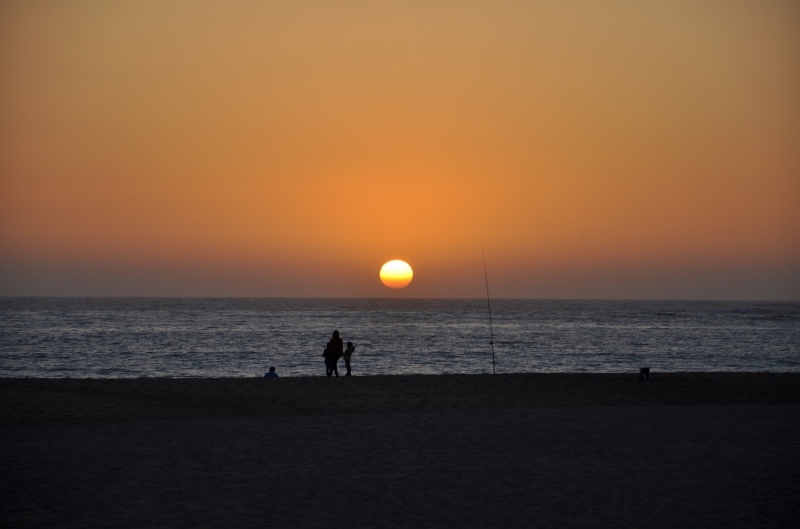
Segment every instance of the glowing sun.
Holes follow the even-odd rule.
[[[413,272],[410,266],[405,262],[401,260],[393,260],[384,264],[380,271],[380,278],[383,284],[387,287],[397,289],[406,287],[411,281],[413,277]]]

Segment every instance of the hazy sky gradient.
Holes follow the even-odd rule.
[[[0,295],[389,296],[428,297],[479,297],[485,294],[480,247],[484,247],[492,292],[495,297],[584,298],[800,299],[800,3],[793,1],[427,1],[423,2],[79,1],[6,1],[0,4]],[[377,277],[382,263],[403,258],[414,267],[414,282],[402,291],[387,290]]]

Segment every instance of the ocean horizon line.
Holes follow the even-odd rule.
[[[222,300],[359,300],[417,301],[458,300],[468,301],[477,300],[486,301],[487,297],[428,297],[358,296],[236,296],[190,295],[179,296],[163,295],[36,295],[0,295],[0,299],[158,299],[171,300],[186,299],[209,300],[217,299]],[[490,297],[491,301],[591,302],[676,302],[751,303],[800,303],[800,299],[726,298],[617,298],[566,297],[560,298],[494,297]]]

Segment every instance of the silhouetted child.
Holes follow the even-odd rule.
[[[355,351],[355,347],[352,342],[347,342],[347,347],[343,354],[344,359],[346,367],[346,372],[345,376],[351,376],[351,357],[354,351]]]
[[[265,374],[265,378],[278,378],[278,376],[275,370],[275,367],[270,367],[268,372],[266,373]]]

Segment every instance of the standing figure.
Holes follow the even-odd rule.
[[[354,351],[355,351],[355,347],[352,342],[347,342],[347,347],[344,352],[344,359],[346,367],[346,376],[351,376],[351,357]]]
[[[326,348],[326,354],[327,370],[326,374],[329,378],[334,373],[338,378],[338,369],[337,367],[338,359],[343,356],[343,342],[339,335],[339,330],[333,331],[333,335]]]

